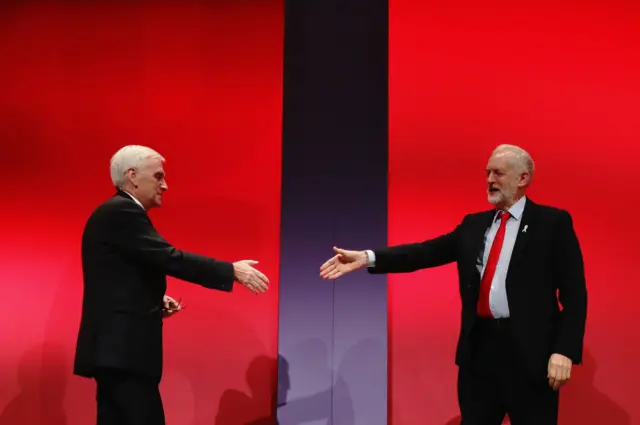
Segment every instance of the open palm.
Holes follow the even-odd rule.
[[[337,254],[331,258],[322,265],[320,269],[320,274],[321,278],[331,280],[336,279],[348,273],[363,267],[366,265],[367,257],[365,251],[359,251],[345,250],[334,247],[334,252]]]

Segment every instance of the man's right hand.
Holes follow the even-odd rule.
[[[320,275],[323,279],[334,280],[350,272],[361,268],[367,266],[367,255],[365,251],[357,251],[345,250],[334,247],[335,256],[330,259],[323,264],[320,269]]]
[[[255,294],[267,292],[269,281],[270,280],[262,273],[251,266],[258,264],[258,261],[252,260],[244,260],[233,263],[234,275],[235,280],[246,287]]]

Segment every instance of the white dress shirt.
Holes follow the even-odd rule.
[[[494,318],[507,318],[510,316],[506,288],[506,277],[515,242],[518,235],[518,231],[526,203],[526,197],[523,197],[514,204],[508,211],[511,215],[508,220],[506,226],[503,244],[494,275],[491,285],[491,289],[489,297],[490,305],[490,309]],[[478,258],[478,270],[482,277],[489,257],[490,250],[500,225],[500,220],[496,211],[492,224],[485,233],[485,237],[484,248],[482,254],[482,258]]]
[[[511,257],[517,236],[520,223],[526,202],[526,197],[523,197],[514,204],[508,211],[511,216],[507,222],[503,244],[492,282],[489,301],[490,301],[490,308],[494,318],[506,318],[510,316],[506,290],[506,277]],[[478,256],[477,266],[481,276],[483,275],[493,241],[499,228],[500,222],[498,218],[498,212],[496,211],[492,224],[487,230],[484,236],[484,249]],[[375,267],[375,253],[371,250],[367,250],[368,261],[367,267]]]

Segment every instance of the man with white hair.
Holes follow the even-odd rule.
[[[406,244],[377,250],[353,251],[334,248],[335,255],[321,266],[320,273],[324,279],[334,279],[365,266],[370,273],[403,273],[457,262],[459,288],[462,305],[462,318],[456,357],[458,368],[458,398],[463,425],[499,425],[508,413],[512,425],[556,425],[558,420],[559,394],[558,389],[570,379],[572,364],[581,364],[587,309],[587,295],[582,254],[570,214],[563,210],[534,203],[524,195],[534,175],[534,163],[526,151],[514,145],[500,145],[493,151],[486,168],[488,202],[494,206],[491,210],[467,215],[452,232],[420,243]]]
[[[82,238],[82,260],[84,283],[82,314],[76,349],[74,374],[95,379],[97,384],[97,425],[165,425],[164,412],[158,386],[162,375],[162,319],[180,311],[182,305],[165,295],[167,275],[220,291],[231,291],[236,281],[255,293],[265,293],[269,279],[253,267],[257,262],[250,259],[231,263],[179,250],[167,242],[154,228],[146,212],[162,204],[162,197],[167,188],[162,156],[152,149],[142,146],[126,146],[118,151],[111,159],[111,177],[117,193],[97,208],[87,221]]]

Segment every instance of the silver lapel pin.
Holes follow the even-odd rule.
[[[526,233],[528,226],[529,225],[524,225],[524,227],[522,231],[522,233]]]

